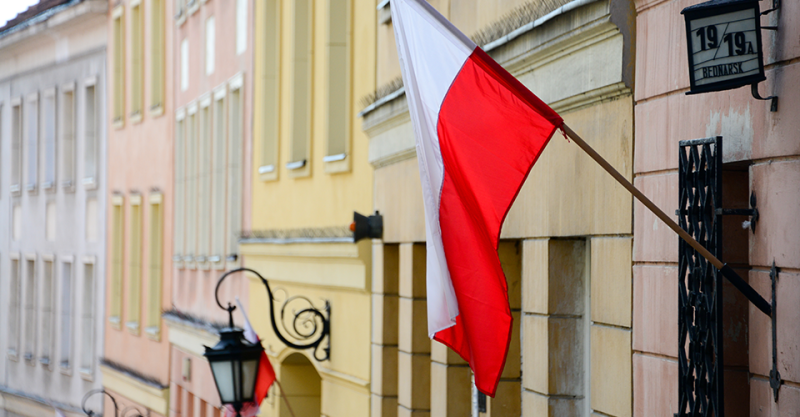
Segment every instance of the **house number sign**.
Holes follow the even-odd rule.
[[[685,17],[691,90],[689,94],[726,90],[757,83],[766,79],[764,73],[761,40],[760,14],[758,1],[748,0],[712,0],[685,8],[681,12]]]

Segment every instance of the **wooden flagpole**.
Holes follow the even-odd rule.
[[[702,256],[710,262],[735,286],[758,308],[768,316],[772,315],[771,305],[746,282],[728,266],[722,262],[711,253],[684,230],[672,219],[666,214],[612,166],[567,125],[563,123],[560,129],[596,162],[603,168],[618,182],[694,249]]]

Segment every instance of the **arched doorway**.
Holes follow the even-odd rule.
[[[321,379],[315,368],[303,354],[294,353],[282,360],[280,371],[280,383],[296,417],[319,417],[321,413]],[[292,417],[284,401],[280,400],[279,417]]]

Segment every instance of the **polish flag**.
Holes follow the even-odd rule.
[[[257,414],[261,403],[267,396],[269,389],[276,379],[276,374],[265,352],[262,351],[256,383],[254,407],[250,407],[253,416]],[[254,344],[260,343],[260,339],[254,330],[244,309],[238,297],[236,297],[236,302],[244,318],[244,336],[247,341]],[[241,413],[244,417],[248,408],[243,408]]]
[[[469,363],[475,375],[476,386],[483,393],[494,396],[506,359],[511,334],[512,318],[508,302],[507,285],[497,252],[501,227],[509,209],[531,169],[557,128],[563,124],[562,118],[533,94],[442,16],[424,0],[391,0],[391,13],[410,115],[414,129],[426,219],[428,328],[430,337],[450,347]]]

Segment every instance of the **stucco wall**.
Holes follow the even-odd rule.
[[[762,96],[775,95],[780,96],[778,112],[769,112],[769,102],[753,100],[749,87],[688,96],[689,84],[685,28],[680,10],[698,1],[635,1],[637,12],[637,42],[635,123],[637,144],[634,157],[635,183],[668,214],[678,207],[678,141],[721,135],[724,142],[723,162],[729,167],[739,166],[743,175],[723,178],[723,204],[730,204],[731,189],[741,188],[746,198],[752,190],[757,195],[760,218],[755,232],[743,237],[743,260],[737,260],[735,253],[725,249],[722,262],[738,263],[739,272],[767,301],[771,299],[768,270],[774,260],[780,271],[778,282],[778,369],[786,383],[780,390],[780,402],[774,404],[768,380],[771,367],[771,326],[769,319],[747,302],[734,288],[725,285],[726,325],[737,324],[748,337],[738,337],[735,332],[725,332],[725,359],[726,363],[725,392],[726,415],[774,416],[792,412],[800,407],[800,391],[797,387],[798,369],[796,318],[800,312],[795,301],[800,282],[797,278],[799,237],[796,212],[799,198],[795,185],[800,163],[796,158],[799,152],[796,87],[800,81],[798,26],[799,4],[783,1],[781,10],[761,18],[762,26],[778,26],[778,31],[761,31],[767,81],[758,86]],[[677,284],[678,238],[638,203],[634,209],[634,409],[637,416],[672,415],[678,408],[677,321],[678,289]],[[741,227],[731,222],[723,225],[726,234]],[[762,1],[760,9],[764,10],[772,4]]]

